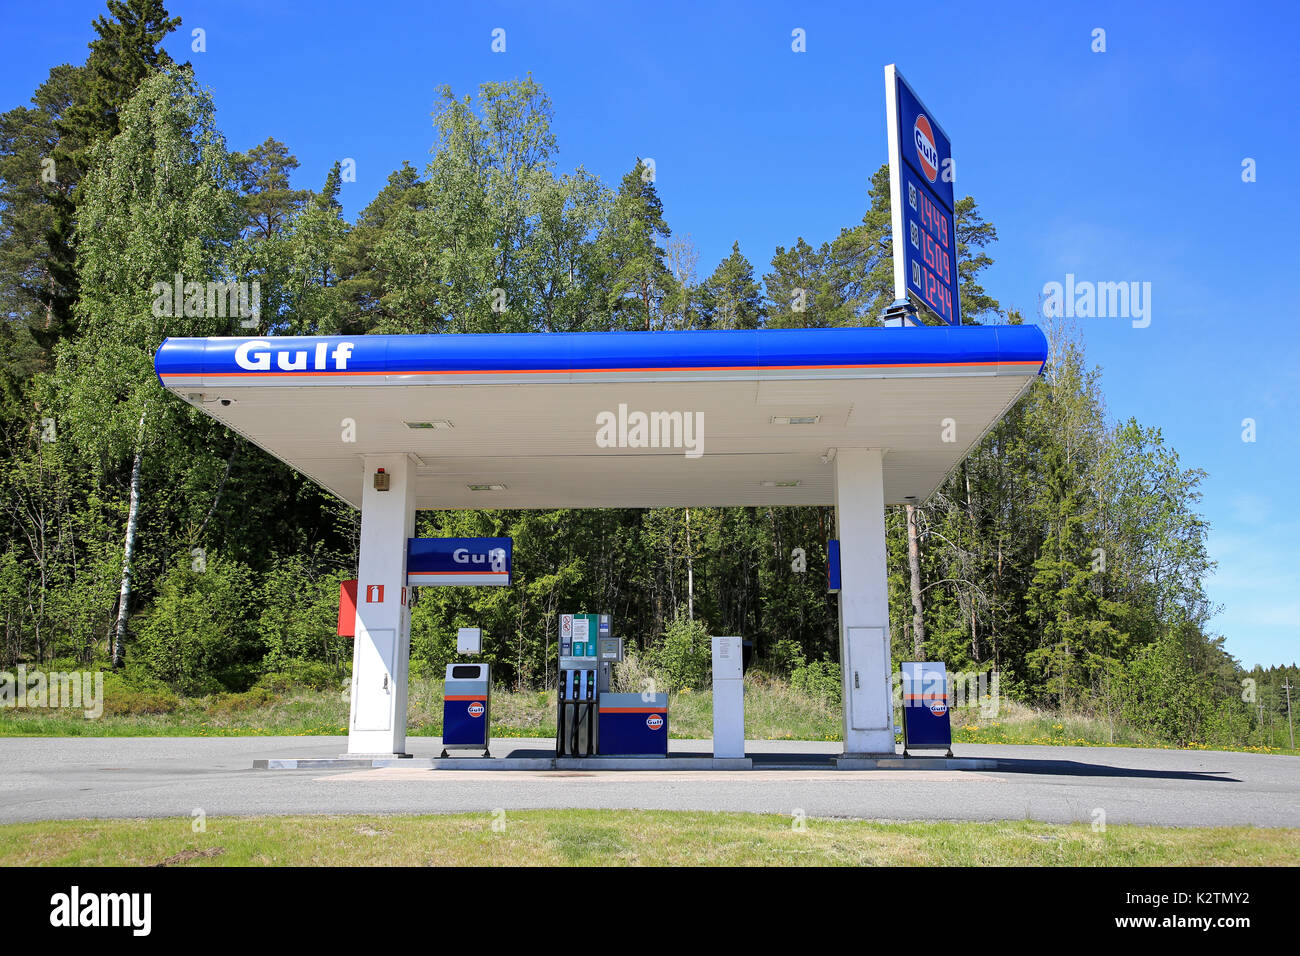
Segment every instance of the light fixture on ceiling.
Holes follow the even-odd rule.
[[[506,490],[507,486],[499,483],[490,483],[486,484],[471,484],[467,485],[468,489],[475,492],[488,491],[499,491]]]
[[[775,416],[770,419],[770,423],[776,425],[810,425],[819,423],[820,419],[820,415],[812,416]]]
[[[404,421],[405,426],[410,429],[423,429],[444,430],[454,428],[453,424],[448,420],[433,420],[431,421]]]

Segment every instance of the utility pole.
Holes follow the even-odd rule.
[[[1292,687],[1289,683],[1289,677],[1284,680],[1283,687],[1286,693],[1286,697],[1288,717],[1288,726],[1290,742],[1290,749],[1295,750],[1295,743],[1291,712],[1290,691]]]

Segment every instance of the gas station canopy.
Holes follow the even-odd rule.
[[[420,509],[770,505],[827,505],[835,502],[833,460],[838,447],[882,449],[885,502],[924,501],[1033,382],[1047,357],[1047,341],[1037,326],[902,327],[723,331],[390,335],[344,337],[168,338],[155,355],[155,369],[163,386],[357,508],[361,506],[365,455],[409,454],[415,466],[415,506]]]

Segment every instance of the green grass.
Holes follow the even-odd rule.
[[[799,829],[792,817],[739,813],[591,810],[500,811],[434,816],[371,815],[208,818],[205,832],[195,833],[189,817],[145,820],[77,820],[0,825],[0,865],[157,865],[235,866],[244,865],[667,865],[917,865],[921,864],[1075,866],[1295,865],[1300,862],[1300,830],[1239,827],[1195,829],[1117,825],[1095,833],[1089,824],[995,823],[890,823],[808,818]]]
[[[99,719],[86,719],[76,711],[0,708],[0,736],[289,736],[346,735],[349,703],[343,689],[316,690],[293,688],[274,693],[259,689],[246,693],[173,700],[167,713],[139,713],[157,700],[136,701],[128,691],[115,703],[112,688],[106,688],[108,707]],[[997,715],[981,716],[976,707],[952,711],[955,744],[1012,744],[1163,747],[1170,745],[1130,726],[1089,717],[1035,710],[1013,702],[1004,702]],[[840,741],[840,706],[796,692],[786,680],[754,672],[746,677],[746,735],[749,739]],[[492,697],[492,737],[497,738],[553,737],[555,732],[555,692],[497,690]],[[708,691],[686,691],[670,695],[669,735],[677,739],[709,738],[712,734],[712,694]],[[412,680],[408,700],[408,732],[412,737],[441,735],[442,681]],[[1217,747],[1197,742],[1193,747],[1296,755],[1298,751],[1275,747]]]
[[[109,704],[100,718],[87,719],[76,711],[0,708],[0,736],[115,736],[346,735],[349,703],[344,691],[296,688],[274,695],[258,692],[180,699],[169,713],[115,712],[111,688],[107,691]],[[747,702],[747,734],[755,738],[837,740],[840,720],[839,709],[795,693],[784,680],[751,687]],[[492,698],[492,736],[496,738],[555,737],[555,691],[508,691],[496,689]],[[687,691],[670,696],[670,735],[680,739],[712,736],[712,693]],[[435,736],[441,735],[442,687],[441,680],[412,680],[408,696],[408,735]]]
[[[1101,746],[1171,748],[1170,744],[1133,725],[1086,715],[1035,709],[1013,701],[1004,701],[995,715],[983,716],[977,708],[952,710],[953,743],[1076,746]],[[1218,750],[1289,755],[1300,755],[1298,750],[1264,744],[1228,746],[1212,742],[1195,741],[1180,749]]]

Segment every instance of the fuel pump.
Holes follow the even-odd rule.
[[[597,688],[597,671],[595,658],[567,656],[560,659],[559,691],[557,709],[557,756],[591,756],[596,752]]]
[[[561,756],[592,756],[597,753],[599,732],[598,721],[600,694],[607,686],[607,676],[603,674],[598,651],[598,637],[610,635],[611,617],[606,614],[562,614],[560,620],[560,652],[558,682],[556,755]]]

